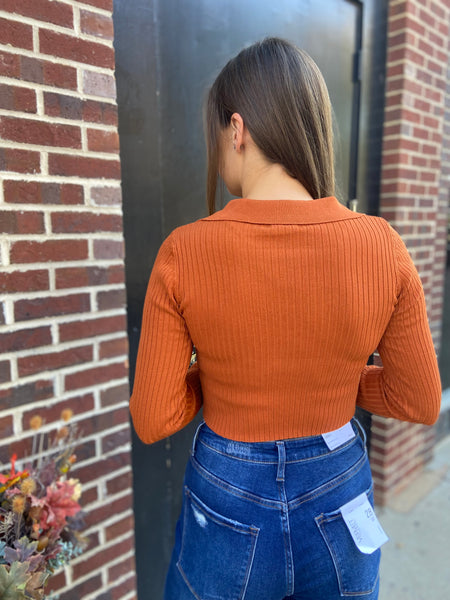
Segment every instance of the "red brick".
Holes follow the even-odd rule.
[[[111,589],[112,599],[110,600],[121,600],[129,593],[136,589],[136,577],[133,573],[130,578],[122,582],[117,586]]]
[[[0,136],[5,139],[21,143],[36,144],[42,146],[81,148],[81,132],[80,128],[76,126],[47,123],[36,120],[31,120],[20,118],[4,117],[0,117]]]
[[[55,175],[74,176],[91,178],[107,178],[120,180],[121,174],[119,160],[107,160],[96,158],[92,158],[84,156],[78,156],[55,154],[49,155],[49,170],[50,174]]]
[[[438,129],[440,125],[440,121],[438,119],[431,117],[427,116],[423,116],[423,123],[424,125],[433,129]]]
[[[80,98],[68,95],[59,94],[54,92],[44,92],[44,108],[45,114],[56,117],[60,117],[69,119],[82,120],[82,114],[84,101]]]
[[[44,371],[59,369],[65,367],[72,366],[86,362],[91,362],[93,359],[93,346],[80,346],[82,347],[73,348],[59,352],[54,352],[42,354],[36,354],[18,359],[18,366],[19,376],[23,377]]]
[[[123,540],[120,544],[111,546],[98,552],[93,556],[79,562],[72,567],[73,573],[75,579],[80,578],[88,573],[98,570],[99,568],[108,563],[120,558],[124,554],[133,549],[134,543],[133,536],[131,536],[127,539]]]
[[[102,579],[100,573],[88,579],[77,585],[74,582],[71,586],[69,590],[58,595],[58,600],[79,600],[90,594],[92,594],[102,588]]]
[[[26,150],[22,150],[11,148],[0,148],[0,171],[9,171],[23,173],[40,173],[40,153]]]
[[[6,389],[0,390],[0,407],[14,408],[16,407],[51,398],[54,396],[53,383],[51,380],[40,380]]]
[[[19,74],[20,79],[36,83],[40,83],[52,86],[75,90],[77,89],[77,71],[74,67],[63,65],[53,62],[26,56],[21,56]]]
[[[105,45],[94,42],[84,40],[76,37],[54,32],[46,29],[39,30],[39,41],[41,53],[68,59],[88,64],[88,65],[114,69],[114,52],[112,48]]]
[[[130,444],[131,440],[131,433],[130,428],[128,423],[129,419],[129,411],[127,407],[126,412],[126,416],[127,426],[123,429],[105,436],[102,439],[102,452],[105,453],[110,452],[122,446]]]
[[[67,296],[38,298],[31,300],[24,299],[16,301],[14,305],[14,310],[15,320],[19,321],[70,314],[86,312],[90,311],[90,298],[89,294],[75,294]]]
[[[402,46],[406,44],[415,45],[416,37],[412,31],[408,29],[394,35],[389,35],[388,47],[389,57],[388,62],[392,61],[392,53],[398,46]],[[406,18],[401,20],[397,20],[396,23],[400,26],[396,29],[401,29],[402,21],[405,22],[408,20]]]
[[[128,354],[128,339],[125,337],[106,341],[100,343],[99,351],[99,355],[100,359],[108,358],[125,354]]]
[[[398,179],[409,179],[415,180],[417,177],[417,171],[412,169],[403,168],[399,166],[400,167],[394,168],[389,168],[391,169],[385,168],[383,171],[383,180]]]
[[[411,164],[414,166],[422,167],[426,167],[428,163],[428,159],[423,157],[424,156],[412,156],[411,159]]]
[[[0,18],[0,43],[4,45],[9,45],[30,50],[33,50],[33,37],[32,28],[30,25],[18,22],[10,19]]]
[[[388,67],[387,72],[387,77],[389,78],[398,76],[403,74],[404,73],[404,69],[405,67],[403,63],[399,63],[401,64],[396,64]]]
[[[97,259],[113,259],[124,258],[124,243],[121,241],[98,239],[94,241],[94,257]]]
[[[20,59],[19,55],[11,54],[0,50],[0,75],[10,77],[18,78],[20,75]]]
[[[436,31],[433,30],[428,28],[427,33],[427,38],[436,45],[440,48],[444,48],[446,43],[446,36],[439,35]]]
[[[425,35],[426,30],[421,23],[417,20],[413,18],[413,15],[407,14],[402,18],[400,18],[390,23],[390,31],[398,30],[403,28],[417,33],[421,36]]]
[[[30,430],[30,420],[37,412],[44,419],[46,423],[51,423],[61,421],[61,412],[67,409],[71,409],[74,415],[77,415],[94,410],[94,398],[92,394],[87,394],[80,396],[76,396],[66,400],[57,402],[56,404],[45,406],[38,409],[33,408],[23,413],[22,424],[24,430]]]
[[[116,308],[122,308],[126,306],[126,293],[124,288],[117,290],[110,290],[106,291],[98,292],[97,296],[98,306],[99,310],[110,310]]]
[[[428,140],[430,138],[430,134],[428,130],[421,127],[415,127],[413,130],[413,137],[420,139]]]
[[[420,18],[419,19],[431,27],[429,28],[435,28],[436,24],[436,19],[425,10],[420,10],[419,14]]]
[[[0,383],[5,383],[10,381],[11,379],[11,368],[10,361],[8,360],[2,360],[4,361],[0,361]]]
[[[71,471],[74,477],[78,478],[85,483],[96,480],[101,477],[112,473],[124,467],[129,467],[131,463],[131,459],[130,452],[127,450],[101,459],[92,464],[84,465],[76,462]],[[93,525],[107,519],[108,516],[112,516],[129,509],[132,505],[132,495],[130,494],[104,506],[97,507],[89,512],[88,518],[91,524]],[[103,515],[103,512],[108,513]]]
[[[74,90],[77,90],[77,70],[73,67],[68,66],[41,60],[43,67],[43,77],[44,83],[51,86]]]
[[[83,486],[82,505],[84,507],[88,506],[88,505],[98,501],[98,491],[96,486],[86,489]],[[92,535],[90,535],[91,539]]]
[[[46,586],[46,591],[50,593],[50,597],[56,591],[61,588],[65,587],[66,583],[65,571],[62,570],[56,574],[52,575],[48,580]]]
[[[80,19],[81,31],[84,33],[97,36],[106,39],[113,40],[114,37],[113,22],[111,17],[92,12],[85,10],[80,10]]]
[[[126,423],[127,426],[124,434],[119,439],[127,438],[126,443],[129,443],[129,432],[127,435],[126,431],[129,431],[129,411],[128,406],[105,412],[99,413],[92,415],[85,419],[77,422],[79,423],[77,424],[82,431],[84,436],[89,436],[101,432],[107,431],[107,430],[122,424]],[[111,446],[109,445],[108,451],[113,451],[116,447],[116,445]]]
[[[446,18],[446,11],[440,6],[438,2],[431,2],[431,6],[430,7],[432,12],[438,16],[439,18],[444,19]]]
[[[429,113],[431,110],[431,104],[421,98],[415,98],[414,101],[414,107],[424,112]]]
[[[8,210],[10,211],[0,211],[0,232],[8,234],[34,234],[43,233],[45,230],[43,213],[31,211],[25,212]]]
[[[89,5],[108,10],[112,12],[113,10],[113,0],[83,0],[83,3]]]
[[[75,287],[81,287],[103,285],[119,283],[124,283],[124,268],[120,265],[116,265],[109,267],[75,267],[56,269],[56,288],[59,289]]]
[[[7,293],[23,292],[45,290],[49,289],[49,275],[47,270],[41,270],[18,271],[8,272],[0,272],[0,290]]]
[[[422,153],[423,153],[429,156],[434,156],[439,155],[439,148],[433,145],[429,144],[422,144],[421,149]]]
[[[73,27],[73,10],[71,6],[50,0],[20,0],[20,3],[15,0],[0,0],[0,9],[6,12],[19,14],[24,16],[65,27]]]
[[[389,140],[384,140],[383,145],[384,150],[400,150],[419,151],[420,147],[418,141],[408,139],[400,138],[401,139]]]
[[[64,184],[44,182],[30,182],[10,180],[4,181],[4,194],[5,202],[10,203],[39,204],[53,204],[57,205],[64,204],[84,204],[83,186],[74,184]]]
[[[99,366],[89,369],[85,369],[65,376],[65,390],[68,391],[100,384],[122,378],[128,376],[128,364],[124,361],[104,366]]]
[[[86,320],[60,324],[59,327],[59,337],[62,342],[85,338],[88,338],[126,330],[126,319],[124,315],[120,315],[118,316],[89,319]]]
[[[49,240],[44,242],[30,241],[19,241],[12,244],[11,251],[11,263],[57,262],[71,260],[80,260],[88,258],[88,245],[86,240]]]
[[[127,383],[111,387],[105,390],[101,390],[101,406],[104,407],[111,406],[115,404],[123,402],[129,399],[130,395],[129,387],[128,383]]]
[[[106,102],[101,102],[93,100],[83,100],[77,97],[51,92],[44,92],[44,110],[47,115],[70,119],[75,119],[90,122],[101,123],[107,125],[117,125],[117,106]]]
[[[120,215],[108,214],[101,214],[90,212],[56,212],[51,215],[52,229],[53,233],[93,233],[105,231],[106,232],[122,232],[122,218]]]
[[[101,123],[105,125],[118,125],[118,108],[116,104],[112,104],[107,102],[103,102],[94,100],[86,100],[83,105],[83,120],[87,122],[92,122]]]
[[[0,418],[0,439],[1,439],[12,436],[13,434],[13,420],[12,416],[5,416],[7,417]]]
[[[0,108],[4,109],[31,113],[35,113],[37,109],[36,100],[36,95],[35,90],[20,87],[6,84],[0,84]]]
[[[428,58],[427,64],[427,68],[434,73],[435,73],[441,76],[443,75],[445,71],[446,65],[440,64],[433,60],[429,59]]]
[[[431,182],[437,181],[439,177],[438,173],[424,171],[419,174],[419,177],[420,181],[424,181]]]
[[[110,152],[117,153],[119,150],[119,139],[117,131],[108,131],[93,129],[88,129],[87,133],[88,137],[88,149],[92,151],[103,152]]]
[[[125,473],[120,474],[113,477],[107,480],[106,484],[107,490],[107,495],[112,495],[121,492],[128,489],[132,487],[133,480],[132,471],[131,469]]]
[[[49,326],[45,326],[41,327],[36,327],[9,332],[0,334],[0,346],[4,352],[14,352],[16,351],[50,345],[52,342],[51,330]]]
[[[134,572],[135,568],[135,563],[134,556],[130,556],[130,557],[116,564],[108,569],[108,582],[113,582],[120,578],[123,578],[124,576]],[[122,521],[123,525],[122,526],[123,530],[122,535],[134,529],[134,521],[130,518],[132,517],[128,517]],[[121,534],[117,534],[116,537]],[[128,529],[124,528],[128,527]]]

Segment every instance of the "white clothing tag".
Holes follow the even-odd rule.
[[[332,450],[342,445],[349,440],[355,437],[355,433],[350,422],[349,422],[337,430],[322,434],[322,436],[328,448]]]
[[[371,554],[383,545],[389,539],[378,520],[369,501],[366,492],[358,496],[353,500],[340,507],[341,514],[349,530],[356,545],[360,551],[366,554]]]

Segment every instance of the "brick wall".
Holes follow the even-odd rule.
[[[391,0],[389,4],[385,115],[380,208],[380,215],[389,220],[402,236],[418,268],[424,286],[431,329],[437,350],[440,344],[445,266],[448,199],[441,189],[444,107],[449,49],[450,0]],[[373,417],[371,459],[376,488],[376,501],[381,504],[387,502],[390,496],[416,476],[432,454],[434,435],[433,428],[397,422],[393,420]]]
[[[46,419],[45,430],[54,430],[62,408],[70,407],[84,438],[77,452],[78,461],[73,473],[83,484],[82,504],[86,512],[90,545],[87,552],[54,577],[48,589],[61,590],[60,600],[106,599],[135,599],[134,552],[130,442],[128,410],[128,377],[119,151],[114,66],[112,0],[0,0],[0,220],[2,234],[0,244],[1,271],[0,276],[0,462],[5,468],[13,451],[21,456],[31,452],[30,416],[39,413]]]

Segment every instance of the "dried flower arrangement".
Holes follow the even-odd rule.
[[[69,423],[73,412],[67,408],[60,414],[64,424],[52,438],[40,430],[44,422],[38,414],[30,419],[30,426],[36,432],[33,438],[32,457],[38,456],[21,471],[16,471],[16,455],[12,455],[10,473],[0,475],[0,600],[40,599],[45,599],[45,587],[49,577],[55,570],[83,552],[88,540],[79,533],[84,526],[83,515],[80,504],[81,485],[78,479],[68,479],[67,474],[76,459],[74,452],[76,441],[76,428]]]

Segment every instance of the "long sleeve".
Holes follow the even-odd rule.
[[[383,366],[366,366],[362,372],[357,401],[357,405],[377,415],[430,425],[437,421],[439,414],[442,390],[436,355],[427,318],[425,298],[420,278],[406,247],[397,232],[390,227],[397,264],[397,301],[391,319],[377,347]]]
[[[140,439],[146,443],[153,443],[178,431],[190,422],[200,409],[202,402],[201,388],[197,363],[188,369],[192,351],[192,342],[184,318],[180,313],[177,280],[176,257],[172,233],[163,243],[156,258],[149,281],[145,301],[133,392],[130,402],[130,410],[135,429]]]

